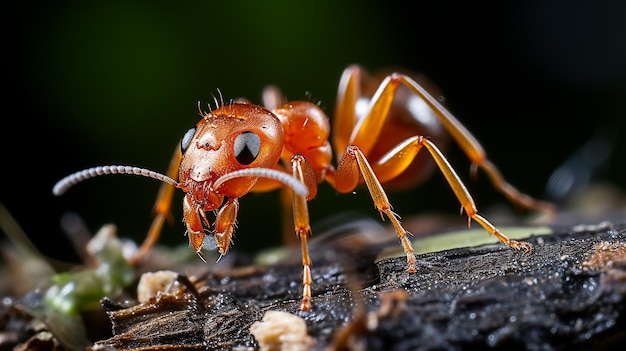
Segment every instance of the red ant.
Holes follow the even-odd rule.
[[[170,209],[174,188],[181,188],[186,194],[183,201],[183,217],[191,246],[200,256],[204,243],[213,242],[222,256],[228,252],[235,226],[239,205],[238,199],[250,192],[270,191],[281,187],[291,189],[295,232],[301,243],[303,271],[302,311],[311,309],[311,264],[307,243],[311,233],[309,221],[308,202],[316,196],[318,184],[325,181],[340,193],[352,192],[361,182],[365,183],[382,218],[387,217],[395,229],[406,255],[408,272],[416,272],[416,261],[412,245],[381,184],[409,177],[419,182],[427,171],[418,168],[407,171],[422,148],[426,149],[446,179],[468,216],[468,225],[472,219],[507,246],[527,252],[533,249],[531,244],[510,239],[479,213],[470,194],[439,148],[425,136],[431,130],[419,123],[420,116],[413,105],[417,102],[429,107],[430,113],[458,144],[471,161],[474,172],[479,168],[486,172],[493,185],[511,201],[528,209],[550,212],[554,209],[551,204],[538,201],[520,192],[506,182],[494,165],[487,159],[484,150],[471,133],[421,85],[409,75],[393,72],[382,79],[368,76],[359,66],[352,65],[345,70],[340,81],[333,125],[333,144],[337,152],[338,166],[333,166],[329,119],[319,106],[309,101],[285,101],[277,87],[267,87],[263,95],[264,106],[255,105],[241,99],[228,104],[216,101],[216,109],[201,113],[202,119],[185,133],[165,175],[141,168],[126,166],[107,166],[90,168],[67,176],[55,185],[53,192],[58,196],[79,181],[103,174],[134,174],[154,178],[164,182],[155,204],[156,215],[145,240],[133,258],[135,263],[154,245]],[[205,212],[218,210],[212,228]],[[389,140],[398,140],[400,131],[410,135],[389,146]],[[406,118],[422,130],[406,125]]]

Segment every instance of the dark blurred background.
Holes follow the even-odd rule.
[[[185,131],[198,121],[197,102],[210,103],[219,88],[226,99],[244,96],[258,103],[264,85],[278,84],[289,99],[315,99],[331,116],[340,74],[348,64],[359,63],[371,70],[394,65],[423,73],[441,88],[451,111],[475,134],[507,179],[523,191],[540,198],[550,198],[545,186],[552,172],[596,135],[604,145],[590,158],[600,162],[591,180],[608,182],[626,190],[626,146],[621,137],[626,133],[626,37],[624,4],[618,1],[505,1],[484,6],[462,1],[415,2],[410,8],[396,1],[343,1],[305,2],[283,1],[188,2],[117,1],[99,2],[67,1],[14,5],[6,9],[5,81],[2,132],[2,173],[0,200],[45,254],[68,260],[75,258],[59,224],[62,214],[71,211],[80,214],[93,232],[105,223],[116,223],[120,234],[142,240],[151,220],[151,209],[160,183],[153,180],[129,176],[100,177],[80,184],[61,197],[52,196],[52,185],[66,174],[96,165],[131,164],[165,172],[173,149]],[[280,242],[280,210],[277,193],[252,194],[242,198],[234,248],[248,251]],[[404,217],[426,212],[458,213],[459,205],[439,173],[424,186],[390,196],[396,211]],[[337,195],[326,186],[310,206],[314,224],[336,212],[353,209],[377,219],[371,200],[363,188],[354,194]],[[484,175],[474,182],[469,179],[469,162],[454,146],[446,152],[474,196],[480,209],[505,200],[488,184]],[[178,192],[174,205],[174,223],[164,229],[161,244],[180,244],[186,242],[180,211],[182,194]]]

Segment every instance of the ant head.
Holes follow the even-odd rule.
[[[284,138],[282,126],[276,116],[268,110],[260,106],[248,104],[233,103],[204,114],[202,119],[186,133],[181,142],[181,149],[183,156],[179,170],[179,178],[180,182],[212,183],[219,178],[231,172],[249,168],[274,168],[280,159]],[[256,183],[257,177],[250,176],[233,179],[220,187],[220,192],[226,196],[239,197],[248,191]]]

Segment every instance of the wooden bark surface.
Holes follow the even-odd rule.
[[[269,311],[286,311],[305,320],[308,335],[314,339],[314,345],[301,349],[324,350],[464,350],[469,349],[520,350],[611,349],[626,341],[625,297],[626,293],[626,223],[613,222],[560,231],[550,235],[528,236],[535,249],[527,254],[507,248],[500,244],[454,249],[417,255],[418,273],[405,273],[406,257],[387,258],[374,262],[381,247],[361,247],[354,249],[344,245],[320,245],[312,248],[313,266],[313,309],[309,312],[299,311],[302,269],[299,261],[264,267],[242,267],[219,271],[196,271],[186,277],[193,283],[193,287],[182,284],[142,304],[127,306],[117,301],[105,301],[104,306],[113,326],[113,337],[95,342],[93,350],[258,349],[259,345],[249,328]]]

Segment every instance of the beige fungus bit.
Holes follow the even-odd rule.
[[[151,298],[156,297],[160,293],[166,293],[176,281],[178,275],[176,272],[167,270],[162,270],[155,272],[148,272],[141,275],[137,288],[137,298],[140,303],[145,303]]]
[[[307,334],[307,329],[305,321],[300,317],[286,312],[276,311],[267,311],[261,321],[254,322],[250,327],[250,331],[258,343],[261,351],[303,351],[310,350],[315,344],[315,340]]]

